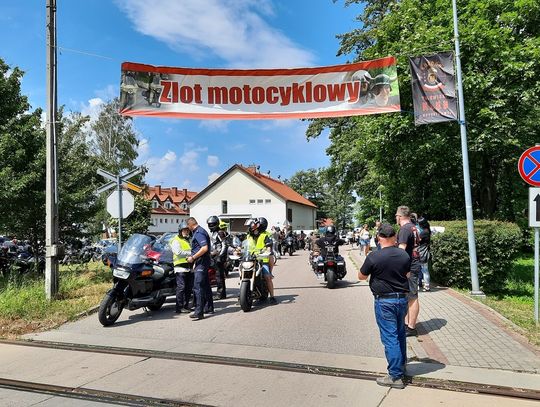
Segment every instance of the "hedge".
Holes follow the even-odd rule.
[[[479,280],[480,288],[486,292],[497,292],[503,287],[510,271],[512,261],[522,245],[522,233],[517,224],[505,222],[482,220],[475,220],[475,233]],[[432,259],[432,268],[431,275],[433,280],[443,285],[471,289],[470,266],[466,221],[451,221],[441,222],[433,221],[430,226],[444,226],[446,230],[433,236],[431,245]]]

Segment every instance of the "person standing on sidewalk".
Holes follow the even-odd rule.
[[[396,213],[396,222],[400,227],[397,237],[397,241],[398,247],[406,251],[411,260],[410,267],[408,305],[408,311],[405,319],[407,336],[418,336],[416,324],[420,308],[418,297],[419,276],[421,271],[418,249],[419,243],[419,234],[415,224],[411,222],[411,214],[410,209],[406,206],[398,206]]]
[[[400,389],[404,388],[403,378],[407,359],[406,354],[406,340],[405,317],[408,305],[407,296],[409,285],[407,277],[410,266],[410,258],[403,250],[396,247],[396,232],[390,224],[384,223],[379,229],[379,241],[381,245],[381,250],[375,251],[366,258],[358,274],[359,280],[365,280],[370,276],[369,285],[375,299],[374,305],[376,321],[379,328],[381,340],[385,349],[385,354],[388,364],[388,375],[377,379],[377,384]]]
[[[187,259],[191,254],[191,246],[189,240],[190,231],[186,222],[183,219],[179,226],[178,235],[173,238],[170,244],[173,255],[173,262],[177,285],[176,292],[176,304],[175,311],[176,313],[189,312],[189,303],[193,287],[193,279],[192,266]]]
[[[212,292],[210,285],[208,274],[208,270],[211,263],[210,253],[211,247],[210,238],[208,234],[197,222],[195,218],[191,217],[187,220],[188,227],[193,234],[191,245],[192,247],[191,256],[188,257],[188,262],[194,264],[194,287],[193,289],[196,300],[196,307],[193,314],[189,316],[195,320],[199,320],[204,318],[204,313],[213,313],[214,311]]]

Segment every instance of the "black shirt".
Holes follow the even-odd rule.
[[[399,245],[406,242],[406,246],[405,250],[410,257],[418,257],[417,251],[417,247],[419,239],[418,235],[418,231],[416,227],[413,223],[410,222],[400,227],[397,237],[397,244]]]
[[[371,275],[369,283],[371,291],[374,295],[378,295],[392,293],[407,293],[409,290],[408,280],[406,275],[409,271],[410,267],[410,258],[404,250],[393,246],[391,247],[386,247],[378,251],[373,252],[367,257],[360,270],[363,275]]]

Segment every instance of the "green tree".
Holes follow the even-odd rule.
[[[15,235],[20,239],[29,239],[35,248],[39,240],[44,241],[45,217],[45,134],[41,124],[40,117],[42,112],[38,109],[32,112],[26,97],[21,94],[20,84],[23,73],[18,67],[12,69],[0,59],[0,131],[0,207],[2,211],[0,218],[0,232]]]
[[[384,189],[385,206],[391,208],[406,203],[415,210],[440,219],[462,218],[464,214],[463,181],[459,128],[455,122],[414,127],[412,115],[412,103],[408,57],[453,49],[453,20],[450,0],[348,0],[345,5],[366,4],[358,19],[363,26],[339,37],[341,42],[340,54],[353,53],[356,60],[365,60],[390,55],[397,55],[402,114],[320,120],[312,122],[307,133],[307,137],[316,137],[325,128],[331,128],[329,153],[332,167],[339,174],[344,186],[354,189],[369,204],[381,185]],[[536,101],[540,95],[540,39],[539,32],[540,2],[533,0],[471,0],[458,2],[465,107],[467,120],[473,205],[477,217],[497,218],[514,220],[526,205],[526,190],[519,178],[516,167],[520,153],[539,139],[536,124],[539,118],[540,109]]]
[[[327,216],[323,208],[326,195],[324,174],[324,170],[322,168],[318,169],[301,170],[292,175],[290,179],[284,181],[285,183],[294,190],[317,205],[317,218],[319,219]]]

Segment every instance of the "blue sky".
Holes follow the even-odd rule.
[[[125,61],[180,67],[232,68],[259,68],[321,66],[346,63],[350,57],[335,57],[339,44],[336,35],[359,27],[354,18],[361,12],[359,6],[344,7],[344,1],[318,0],[57,0],[59,104],[65,106],[68,111],[79,111],[94,117],[101,103],[119,95],[120,65]],[[325,150],[329,143],[327,136],[308,142],[305,137],[306,123],[298,120],[209,121],[145,118],[134,119],[134,125],[141,140],[138,163],[148,165],[149,171],[146,180],[150,185],[176,186],[198,191],[235,163],[260,165],[263,172],[271,171],[271,176],[287,178],[299,170],[329,165]],[[0,5],[0,35],[3,39],[0,56],[10,66],[17,66],[26,72],[22,85],[23,93],[28,96],[33,108],[46,107],[45,66],[45,0],[1,0]]]

